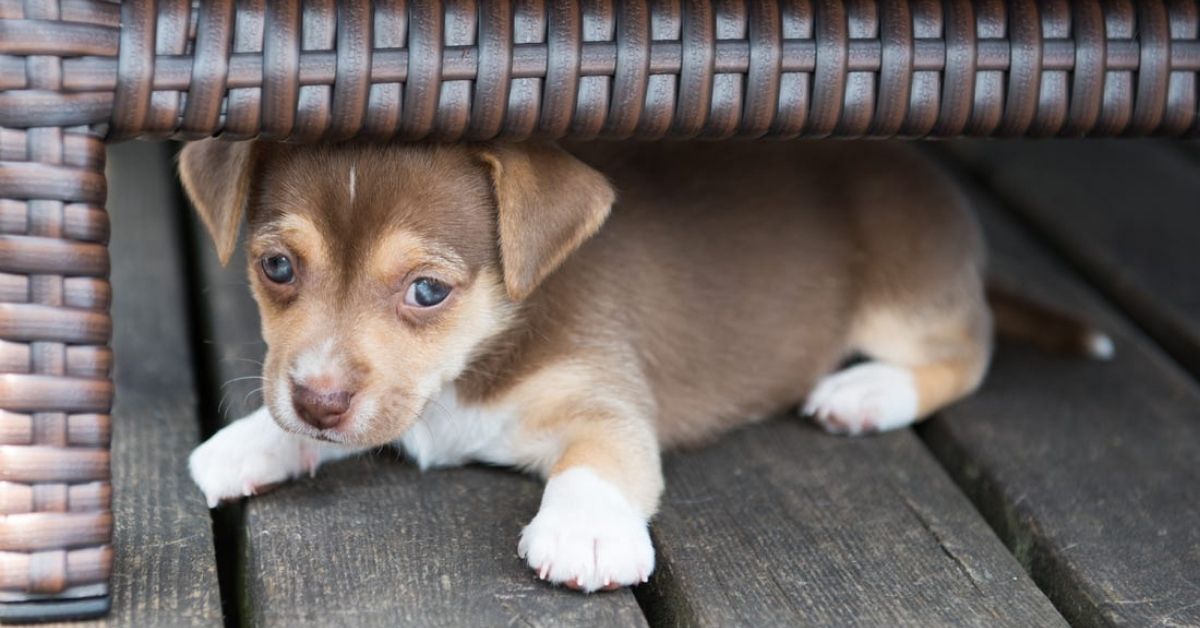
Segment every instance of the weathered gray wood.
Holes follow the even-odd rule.
[[[1188,156],[1183,147],[1156,141],[1113,140],[1109,141],[949,143],[1017,213],[1040,229],[1067,258],[1085,272],[1102,290],[1123,306],[1159,343],[1194,372],[1200,375],[1200,247],[1196,246],[1200,228],[1200,152]]]
[[[644,625],[642,614],[629,591],[587,596],[548,586],[538,580],[515,555],[517,533],[536,510],[540,497],[540,483],[504,470],[473,468],[421,473],[391,456],[333,464],[314,478],[251,501],[246,509],[243,616],[255,625],[456,626],[504,626],[524,624],[553,626]]]
[[[660,569],[642,600],[656,625],[916,625],[1053,626],[1065,623],[910,430],[862,439],[829,436],[796,418],[779,419],[731,434],[710,448],[668,456],[666,464],[668,488],[664,505],[653,529],[659,551]]]
[[[1111,310],[992,205],[976,196],[989,235],[996,272],[1034,297],[1074,309],[1111,331],[1117,341],[1117,359],[1109,364],[1045,356],[1024,347],[1002,345],[983,391],[949,410],[922,429],[922,435],[1066,617],[1078,625],[1200,625],[1200,433],[1200,389],[1192,379],[1138,331]],[[1122,196],[1130,204],[1122,207],[1134,224],[1141,220],[1141,207],[1156,200]],[[1043,168],[1075,172],[1077,167],[1058,149],[1049,149],[1059,164],[1043,163]],[[1074,223],[1082,233],[1098,228],[1082,223],[1101,220],[1099,208],[1095,217],[1077,215]],[[1153,159],[1153,154],[1131,146],[1128,167],[1137,171],[1136,158]],[[1196,207],[1180,208],[1180,230],[1193,220]],[[1053,172],[1041,178],[1047,196],[1054,191]],[[1158,263],[1172,259],[1175,251],[1163,251]],[[1178,238],[1169,238],[1162,247],[1179,246]],[[1167,221],[1166,213],[1150,219]]]
[[[127,143],[109,148],[109,207],[112,217],[112,266],[116,396],[114,414],[113,462],[115,541],[112,614],[99,625],[136,626],[221,626],[222,622],[209,513],[200,494],[194,490],[186,471],[186,456],[200,437],[186,306],[186,285],[172,162],[168,149],[162,144]]]
[[[535,514],[540,498],[540,483],[512,472],[474,468],[421,473],[390,451],[324,467],[316,477],[245,502],[245,523],[240,544],[240,614],[251,625],[455,626],[512,625],[644,625],[644,619],[631,592],[625,591],[587,596],[547,587],[515,556],[518,531]],[[263,351],[256,308],[246,286],[244,261],[239,257],[223,270],[216,261],[211,243],[200,233],[203,302],[209,322],[207,332],[224,421],[234,420],[258,407],[257,383]]]

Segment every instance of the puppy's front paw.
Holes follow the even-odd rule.
[[[586,468],[572,468],[552,478],[548,484],[538,514],[522,533],[517,552],[542,579],[584,591],[607,590],[646,582],[654,567],[654,552],[645,518],[629,503],[616,487]]]
[[[811,417],[829,433],[856,435],[905,427],[915,421],[918,408],[918,396],[912,372],[905,368],[877,362],[867,362],[829,375],[821,379],[809,395],[803,410],[804,414]]]
[[[223,429],[193,451],[189,458],[189,468],[193,480],[202,490],[210,508],[215,507],[222,501],[253,495],[306,471],[315,470],[318,460],[317,443],[309,444],[277,427],[265,407]]]

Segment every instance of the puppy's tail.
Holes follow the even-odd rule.
[[[1115,355],[1115,344],[1109,335],[1089,322],[1073,314],[1059,310],[1029,298],[990,278],[986,290],[997,334],[1032,346],[1050,353],[1083,357],[1096,360],[1111,360]]]

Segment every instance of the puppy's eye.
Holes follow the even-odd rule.
[[[291,261],[287,256],[279,255],[264,257],[261,263],[262,268],[265,275],[270,281],[280,284],[286,284],[291,283],[294,279],[294,270]]]
[[[418,278],[410,284],[405,296],[405,304],[414,307],[433,307],[444,301],[451,292],[451,286],[431,278]]]

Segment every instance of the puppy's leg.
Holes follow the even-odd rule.
[[[872,314],[859,326],[854,347],[871,359],[827,376],[819,381],[808,396],[803,411],[826,430],[835,433],[855,435],[904,427],[975,391],[982,379],[990,357],[991,341],[990,316],[981,297],[951,311],[900,314],[885,311]]]
[[[538,513],[521,534],[517,552],[542,579],[586,591],[615,588],[645,582],[654,569],[654,550],[648,533],[648,521],[656,508],[662,484],[656,445],[651,429],[613,416],[593,415],[577,419],[596,423],[593,429],[580,430],[570,437],[570,443],[551,471]]]
[[[314,474],[319,464],[351,455],[361,450],[317,441],[286,432],[275,423],[267,409],[264,407],[222,429],[193,451],[189,458],[189,469],[193,480],[203,491],[210,507],[215,507],[222,501],[253,495],[262,490],[306,472]]]
[[[658,445],[650,414],[636,402],[627,404],[606,395],[568,393],[552,403],[534,409],[526,421],[529,431],[561,443],[560,454],[543,462],[548,479],[538,514],[522,532],[517,552],[542,579],[586,591],[615,588],[645,582],[654,568],[654,551],[648,531],[648,519],[654,514],[663,485]]]

